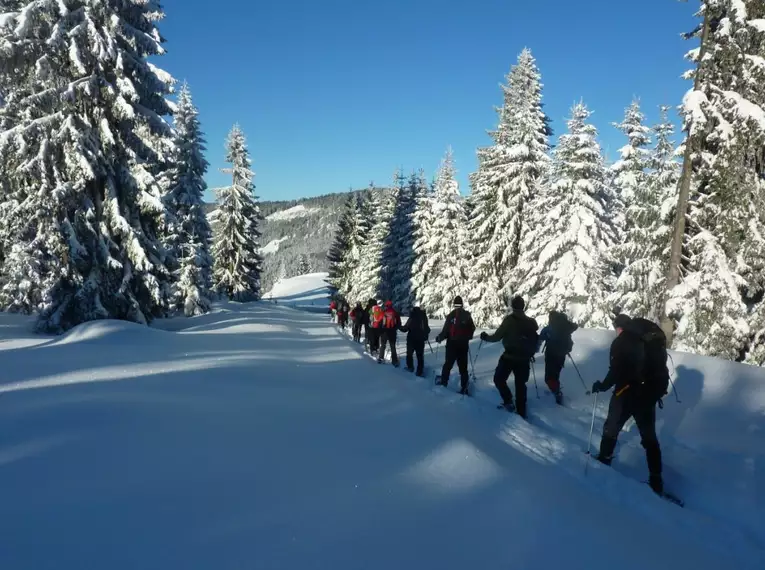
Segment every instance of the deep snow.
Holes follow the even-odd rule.
[[[681,405],[668,398],[660,422],[669,486],[688,501],[685,510],[661,500],[639,482],[646,470],[635,430],[622,434],[619,456],[612,470],[591,462],[587,478],[582,467],[592,405],[569,363],[564,372],[564,390],[572,408],[557,408],[541,386],[542,359],[536,364],[541,400],[529,383],[531,424],[494,408],[497,398],[490,377],[500,346],[484,347],[478,359],[477,398],[468,399],[441,388],[370,360],[323,316],[265,302],[250,305],[226,304],[207,316],[161,322],[152,328],[112,321],[85,324],[58,338],[32,337],[17,317],[0,314],[9,342],[0,343],[4,374],[0,387],[0,568],[284,569],[497,568],[762,568],[765,552],[763,481],[765,385],[762,370],[709,359],[674,354]],[[603,375],[610,332],[581,331],[573,354],[588,382]],[[597,446],[605,408],[599,408],[594,442]]]

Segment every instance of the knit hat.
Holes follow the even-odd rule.
[[[525,302],[523,298],[519,296],[515,296],[511,301],[511,308],[515,310],[524,310],[525,308]]]
[[[388,308],[392,307],[393,305],[392,301],[391,300],[387,300],[385,303],[385,307]]]
[[[456,308],[460,308],[463,307],[463,302],[462,298],[459,295],[454,298],[452,305]]]
[[[613,325],[615,329],[623,329],[627,327],[631,322],[631,318],[623,313],[616,316],[613,321]]]

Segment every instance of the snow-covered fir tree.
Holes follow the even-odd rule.
[[[353,276],[351,289],[354,299],[359,300],[385,297],[388,291],[384,281],[386,274],[383,270],[382,259],[383,251],[388,234],[395,204],[395,193],[388,189],[379,194],[370,191],[368,199],[363,208],[364,214],[370,221],[369,231],[360,252],[360,256],[358,266]]]
[[[707,15],[706,23],[690,36],[698,37],[707,29],[707,41],[688,55],[697,66],[686,75],[696,83],[683,100],[684,127],[687,133],[685,144],[691,164],[690,192],[682,252],[681,282],[668,292],[667,312],[677,325],[674,337],[676,348],[733,359],[739,358],[755,336],[755,344],[750,353],[756,352],[758,331],[762,322],[762,304],[749,311],[745,300],[755,298],[763,289],[763,272],[754,270],[764,254],[761,237],[764,233],[761,190],[756,164],[765,143],[764,87],[765,83],[765,26],[760,24],[765,16],[765,5],[759,0],[708,0],[703,2],[700,16]]]
[[[217,190],[218,206],[211,217],[214,225],[214,270],[213,277],[215,290],[229,299],[239,301],[251,301],[260,299],[261,289],[260,278],[263,260],[260,251],[260,241],[261,233],[259,228],[262,218],[254,191],[254,173],[251,169],[251,161],[244,134],[236,124],[228,135],[226,161],[233,166],[227,170],[232,176],[232,185]]]
[[[342,214],[339,219],[334,239],[327,256],[329,263],[329,268],[327,281],[331,287],[343,294],[348,294],[351,286],[351,272],[353,268],[352,260],[353,236],[356,227],[358,202],[356,196],[350,195],[347,200]]]
[[[3,242],[11,245],[2,268],[2,304],[11,310],[40,311],[38,328],[57,333],[88,320],[114,318],[144,323],[166,313],[171,279],[160,237],[166,220],[158,177],[167,164],[172,146],[172,130],[164,118],[172,113],[166,98],[175,80],[147,59],[165,53],[156,23],[164,17],[158,3],[129,0],[117,3],[64,0],[5,3],[0,32],[0,86],[4,102],[0,115],[4,133],[0,140],[0,162],[3,166],[6,194],[1,213]]]
[[[607,326],[610,322],[606,299],[613,286],[612,263],[612,251],[616,243],[616,232],[610,212],[612,196],[604,184],[606,170],[597,137],[597,129],[587,121],[591,113],[582,102],[573,107],[567,133],[562,135],[554,152],[550,187],[532,203],[529,229],[524,238],[519,270],[520,293],[533,301],[529,308],[532,315],[543,316],[552,310],[565,310],[582,326]]]
[[[178,272],[178,282],[175,289],[174,304],[188,316],[198,315],[209,311],[213,261],[210,252],[212,234],[204,207],[203,196],[207,186],[203,178],[209,165],[204,157],[205,143],[198,116],[198,111],[194,106],[188,85],[184,84],[179,94],[177,107],[174,118],[176,148],[172,158],[172,167],[170,171],[170,188],[164,200],[171,215],[168,247],[179,262]]]
[[[418,229],[414,246],[415,260],[413,275],[413,284],[419,304],[429,314],[436,318],[444,318],[450,311],[453,298],[457,295],[462,295],[468,269],[464,255],[468,243],[467,222],[464,205],[457,182],[452,150],[449,147],[436,176],[433,193],[423,193],[419,200],[418,217]]]
[[[645,187],[649,154],[648,146],[650,142],[650,128],[644,125],[645,117],[640,108],[640,103],[636,100],[626,109],[624,120],[620,123],[614,123],[615,127],[624,133],[629,141],[619,151],[620,158],[611,167],[613,186],[616,193],[614,220],[616,227],[621,231],[627,231],[634,221],[625,211],[632,207],[635,194]]]
[[[521,254],[523,235],[527,228],[528,204],[540,191],[549,167],[549,120],[543,111],[541,77],[531,52],[526,48],[520,55],[507,78],[507,85],[503,86],[504,104],[499,111],[500,120],[497,130],[491,134],[494,141],[492,146],[478,150],[479,169],[471,177],[472,195],[470,229],[474,261],[468,295],[476,322],[492,325],[498,321],[518,286],[516,267]]]
[[[298,270],[298,275],[305,275],[310,274],[312,270],[310,260],[306,254],[301,254],[299,258],[298,267],[297,272]]]
[[[671,229],[671,210],[676,200],[680,166],[675,157],[675,147],[671,139],[674,133],[674,125],[668,118],[669,107],[661,107],[661,122],[652,129],[656,143],[645,162],[648,169],[644,180],[632,187],[631,194],[625,214],[630,223],[624,234],[623,244],[617,249],[617,258],[625,265],[616,283],[616,290],[609,305],[620,307],[623,312],[634,317],[642,317],[659,322],[664,308],[664,290],[668,264]]]

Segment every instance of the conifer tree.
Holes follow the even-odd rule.
[[[213,261],[210,252],[212,234],[204,207],[203,196],[207,186],[203,178],[209,166],[203,155],[205,144],[198,117],[198,111],[194,106],[188,85],[184,84],[180,92],[175,117],[175,136],[176,142],[170,174],[170,189],[165,198],[165,202],[172,216],[168,246],[174,258],[179,260],[178,281],[175,291],[174,302],[177,308],[181,308],[187,316],[199,315],[209,311]]]
[[[517,287],[516,269],[520,256],[523,236],[527,226],[528,204],[539,192],[549,167],[549,121],[542,108],[542,86],[538,69],[530,50],[524,49],[507,78],[507,85],[503,87],[505,105],[499,110],[500,120],[497,130],[491,134],[495,145],[478,150],[479,168],[472,176],[471,225],[472,244],[475,257],[470,286],[471,307],[478,323],[496,323]]]
[[[417,300],[425,311],[436,318],[443,318],[450,312],[452,300],[456,295],[461,294],[466,282],[467,269],[463,255],[468,241],[467,232],[467,219],[457,180],[451,147],[449,148],[437,173],[433,192],[420,198],[421,209],[418,217],[420,221],[415,244],[415,263],[413,277]]]
[[[299,258],[298,269],[298,275],[305,275],[310,274],[312,270],[310,260],[306,254],[301,254]]]
[[[395,193],[389,190],[385,190],[379,196],[371,191],[365,209],[371,223],[370,228],[364,245],[360,253],[358,268],[354,275],[352,290],[356,299],[365,299],[385,297],[389,293],[384,280],[386,276],[382,262],[383,250],[389,231],[395,203]]]
[[[617,250],[617,257],[624,263],[624,268],[616,283],[616,290],[609,305],[620,307],[623,312],[634,317],[643,317],[658,322],[663,311],[665,280],[668,263],[671,220],[668,213],[676,196],[680,164],[674,159],[675,149],[671,139],[675,129],[667,114],[669,107],[661,107],[661,122],[652,129],[657,143],[645,161],[649,169],[644,180],[632,187],[631,195],[625,215],[631,222],[625,234],[623,243]]]
[[[616,243],[616,232],[609,212],[611,196],[605,185],[605,168],[595,127],[586,122],[591,113],[582,102],[573,107],[567,133],[562,135],[554,152],[550,188],[533,203],[529,226],[531,230],[524,236],[523,253],[518,268],[521,274],[519,293],[534,300],[529,308],[531,314],[542,316],[553,310],[565,310],[582,326],[605,326],[610,323],[606,300],[612,286],[612,269],[611,252]]]
[[[347,200],[342,214],[339,220],[334,239],[328,254],[329,268],[327,281],[334,288],[344,294],[348,294],[351,286],[351,276],[349,272],[352,268],[349,262],[352,255],[354,229],[357,222],[357,197],[351,194]]]
[[[13,310],[40,311],[39,329],[58,333],[88,320],[114,318],[144,323],[166,313],[171,280],[166,264],[168,257],[159,240],[166,223],[159,178],[168,163],[173,133],[164,118],[172,113],[166,98],[175,80],[147,59],[164,53],[157,23],[163,16],[158,3],[129,0],[119,3],[60,1],[54,2],[14,2],[1,20],[0,89],[2,93],[0,154],[6,193],[0,221],[4,244],[13,244],[2,267],[2,305]]]
[[[232,175],[232,185],[217,190],[218,200],[218,207],[211,217],[214,225],[214,270],[213,277],[215,290],[229,299],[242,302],[259,300],[261,292],[261,281],[262,258],[260,253],[260,241],[261,233],[259,227],[262,218],[254,191],[254,173],[251,169],[251,162],[244,135],[239,126],[235,125],[228,136],[226,161],[233,166],[226,171]]]
[[[677,348],[728,358],[739,358],[746,350],[758,325],[757,309],[749,311],[745,300],[754,299],[763,286],[761,272],[754,271],[752,262],[763,257],[756,249],[763,240],[747,240],[747,236],[763,235],[762,218],[752,214],[761,210],[760,186],[756,163],[765,142],[765,114],[763,94],[765,71],[759,62],[765,57],[765,27],[758,24],[765,16],[765,5],[757,0],[703,0],[701,13],[705,21],[691,37],[702,37],[701,46],[688,54],[697,67],[686,75],[695,82],[683,101],[684,127],[686,131],[684,162],[667,283],[668,288],[667,315],[676,323],[675,344]]]

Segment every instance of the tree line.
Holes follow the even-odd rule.
[[[666,105],[658,125],[648,126],[638,100],[631,103],[618,127],[627,138],[616,163],[607,166],[586,104],[574,104],[564,133],[552,149],[550,122],[543,109],[541,75],[530,49],[524,50],[506,78],[498,123],[489,146],[478,149],[478,170],[470,175],[470,194],[463,199],[455,182],[453,158],[448,152],[432,184],[425,184],[421,173],[413,174],[406,185],[397,173],[393,187],[381,197],[370,195],[349,198],[330,253],[330,284],[349,300],[390,299],[405,311],[414,302],[436,317],[444,317],[455,294],[463,295],[479,325],[497,326],[512,296],[519,294],[529,299],[529,313],[544,318],[553,309],[564,310],[582,326],[608,327],[614,308],[661,323],[676,349],[763,365],[765,358],[765,6],[760,0],[701,0],[697,27],[685,37],[699,42],[686,56],[694,64],[685,76],[694,82],[680,106],[684,138],[677,146]]]
[[[4,310],[38,314],[37,326],[40,331],[61,332],[85,321],[110,318],[146,323],[153,319],[178,313],[194,315],[208,311],[213,297],[250,301],[260,297],[259,211],[246,139],[237,125],[229,134],[226,159],[233,184],[217,190],[219,206],[209,222],[204,209],[205,141],[188,86],[181,87],[176,103],[167,98],[175,92],[176,80],[148,59],[165,53],[157,24],[164,15],[156,2],[44,2],[19,0],[3,3],[0,19],[0,197],[0,305]]]

